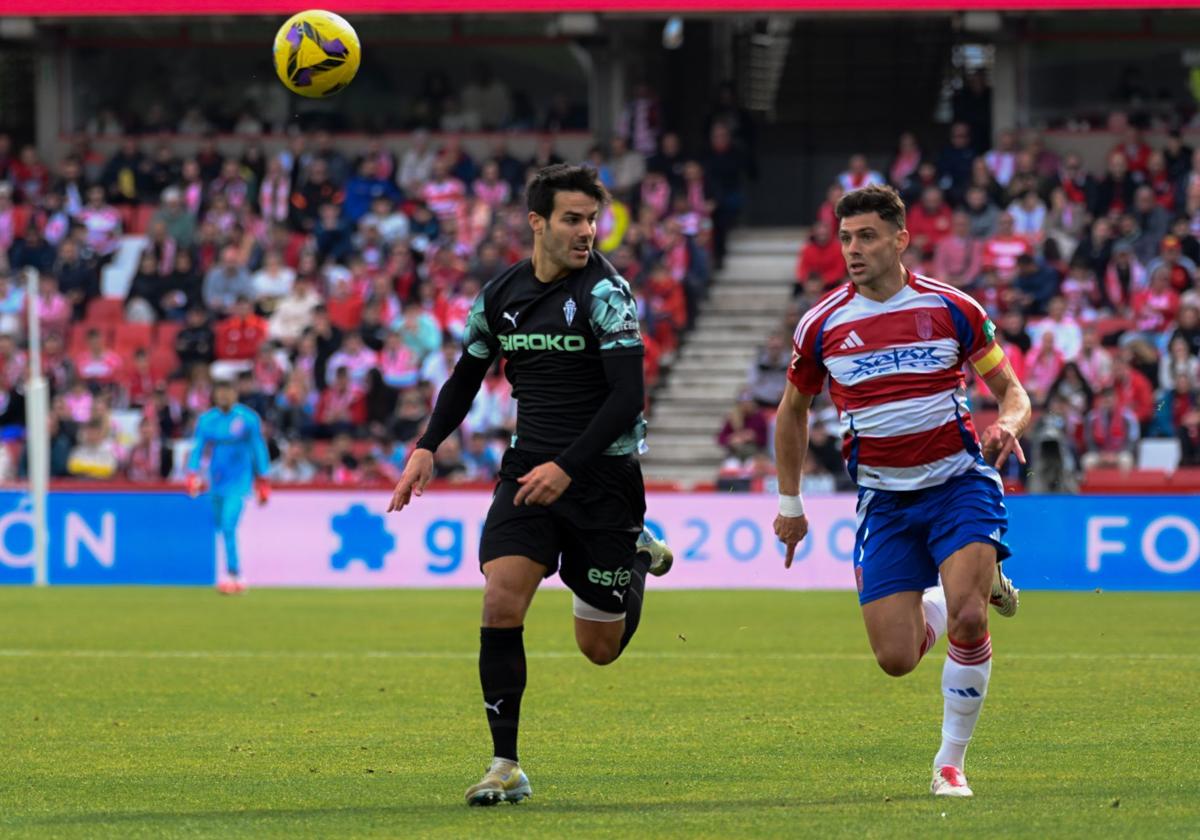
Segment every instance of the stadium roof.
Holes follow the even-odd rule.
[[[906,0],[902,4],[896,0],[342,0],[329,7],[342,15],[365,14],[481,14],[600,12],[652,14],[676,13],[681,14],[792,12],[948,12],[969,10],[1022,11],[1116,10],[1200,8],[1200,0]],[[5,0],[0,5],[0,17],[49,17],[291,15],[298,9],[297,0]]]

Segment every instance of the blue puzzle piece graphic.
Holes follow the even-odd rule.
[[[382,517],[371,513],[362,505],[355,504],[347,512],[333,517],[331,521],[331,529],[341,538],[341,548],[330,557],[331,568],[344,571],[352,561],[361,561],[368,569],[381,570],[384,566],[386,555],[395,548],[395,538],[387,531]]]

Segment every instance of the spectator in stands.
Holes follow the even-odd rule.
[[[282,254],[274,250],[266,251],[261,268],[252,275],[251,282],[256,307],[265,314],[273,313],[281,300],[290,295],[296,279],[296,272],[284,262]]]
[[[910,178],[914,176],[922,160],[922,154],[915,135],[911,132],[905,131],[898,138],[897,150],[888,169],[888,182],[899,190]]]
[[[133,482],[159,482],[166,476],[169,465],[169,454],[163,449],[156,422],[145,416],[139,423],[137,439],[122,460],[122,470],[126,479]]]
[[[340,434],[352,435],[360,429],[363,418],[362,392],[353,385],[347,369],[343,367],[336,370],[329,386],[322,390],[318,398],[315,413],[315,420],[317,424],[316,436],[320,438],[330,438]]]
[[[1055,346],[1055,337],[1053,331],[1046,331],[1041,334],[1040,341],[1024,356],[1025,376],[1024,383],[1034,403],[1044,403],[1051,387],[1061,372],[1064,362],[1062,354]]]
[[[99,479],[111,479],[116,475],[119,465],[119,461],[115,443],[108,435],[105,424],[102,420],[96,419],[87,422],[80,430],[80,442],[71,450],[67,463],[67,473],[74,478]]]
[[[1143,262],[1146,266],[1146,274],[1151,277],[1162,268],[1167,272],[1168,285],[1177,293],[1182,293],[1191,287],[1197,274],[1197,264],[1182,253],[1182,244],[1177,237],[1168,235],[1163,237],[1158,243],[1158,257]]]
[[[1137,182],[1129,170],[1128,161],[1123,153],[1116,151],[1109,156],[1106,174],[1097,184],[1093,194],[1093,202],[1089,208],[1093,216],[1099,217],[1127,211],[1133,207],[1134,198]]]
[[[980,242],[971,236],[970,230],[971,226],[970,217],[965,212],[957,211],[952,215],[950,232],[937,243],[934,250],[933,273],[936,278],[959,288],[965,288],[973,284],[980,273],[982,266],[982,247]]]
[[[847,169],[838,175],[838,181],[844,192],[849,192],[869,186],[876,185],[882,185],[886,182],[882,174],[870,168],[866,156],[862,154],[854,154],[849,158]]]
[[[1041,242],[1047,217],[1047,209],[1037,191],[1029,188],[1019,195],[1006,209],[1007,214],[1013,218],[1013,233],[1026,238],[1035,247]]]
[[[749,373],[747,392],[759,407],[772,410],[778,406],[783,394],[786,382],[787,371],[791,361],[791,348],[785,336],[780,333],[772,333],[767,339]]]
[[[1194,356],[1200,356],[1200,300],[1194,299],[1189,300],[1187,295],[1181,301],[1178,317],[1178,325],[1171,337],[1172,342],[1177,338],[1183,338],[1189,347],[1189,352]]]
[[[368,372],[379,367],[380,361],[377,353],[366,347],[359,332],[347,332],[344,336],[341,346],[330,358],[327,364],[327,379],[332,379],[334,373],[340,369],[344,369],[354,387],[365,390]]]
[[[207,308],[217,315],[222,316],[231,311],[238,298],[252,299],[254,291],[251,276],[242,262],[237,249],[231,245],[221,249],[221,258],[219,263],[207,272],[203,282],[203,301]]]
[[[978,187],[970,187],[966,192],[963,209],[970,219],[970,234],[974,239],[982,241],[992,236],[995,232],[1001,212],[998,206],[991,201],[986,191]]]
[[[942,190],[937,187],[928,187],[922,193],[920,202],[908,210],[907,225],[911,239],[910,248],[927,258],[932,256],[939,242],[951,233],[952,211],[945,201]]]
[[[207,366],[215,359],[215,335],[209,323],[206,310],[197,306],[188,310],[184,326],[176,336],[174,345],[176,354],[180,361],[182,369],[187,372],[194,366]]]
[[[994,269],[1001,281],[1006,283],[1014,280],[1018,272],[1019,256],[1030,254],[1030,247],[1027,240],[1015,234],[1012,216],[1006,212],[997,216],[995,232],[984,241],[983,250],[983,265]]]
[[[966,187],[970,180],[971,165],[977,153],[972,144],[971,128],[964,122],[956,122],[951,126],[948,144],[943,147],[937,159],[938,186],[949,195],[951,203],[957,203],[962,197]]]
[[[466,478],[471,481],[484,482],[490,482],[494,481],[499,471],[500,461],[494,448],[490,445],[486,435],[481,432],[476,431],[467,436],[467,443],[462,452],[462,459],[466,469]]]
[[[1182,376],[1189,382],[1200,388],[1200,358],[1192,354],[1187,339],[1181,335],[1176,334],[1170,341],[1166,353],[1162,355],[1160,360],[1158,384],[1161,389],[1168,390],[1175,386],[1178,381],[1178,377]]]
[[[842,280],[846,274],[845,261],[841,251],[841,245],[833,235],[828,223],[823,220],[818,220],[813,224],[810,235],[798,255],[795,279],[796,285],[795,294],[799,293],[804,282],[813,275],[820,278],[825,288],[831,288]]]
[[[1164,404],[1170,407],[1171,417],[1175,432],[1181,447],[1180,466],[1200,466],[1200,389],[1195,380],[1180,375],[1176,379],[1174,387],[1164,395]]]
[[[1135,222],[1139,232],[1133,244],[1136,255],[1144,263],[1148,263],[1153,259],[1169,229],[1170,217],[1167,211],[1157,203],[1155,192],[1149,185],[1143,185],[1136,188],[1130,214]]]
[[[272,464],[268,472],[268,477],[272,483],[285,484],[300,484],[313,482],[316,472],[315,468],[307,458],[307,446],[302,440],[289,440],[284,443],[281,457]]]
[[[105,345],[105,338],[99,329],[91,328],[86,335],[86,348],[75,360],[75,369],[81,380],[92,385],[108,385],[118,381],[123,363],[120,355]]]
[[[1148,424],[1152,418],[1154,409],[1154,396],[1153,387],[1145,375],[1135,368],[1131,363],[1132,351],[1127,347],[1115,357],[1113,365],[1113,387],[1117,405],[1122,409],[1130,409],[1139,424]]]
[[[57,279],[51,274],[41,274],[38,278],[38,297],[35,303],[35,310],[44,334],[53,334],[65,341],[67,330],[72,314],[72,308],[65,297],[59,291]]]
[[[56,260],[56,251],[54,246],[45,239],[39,226],[35,221],[31,220],[26,226],[22,237],[15,240],[8,249],[8,266],[14,273],[26,268],[31,268],[43,274],[50,273]]]
[[[84,240],[91,251],[104,261],[111,257],[117,248],[122,231],[122,225],[120,213],[116,208],[106,203],[105,191],[102,186],[93,185],[87,189],[87,203],[80,211],[77,217],[85,232]]]
[[[749,393],[743,393],[727,416],[724,424],[717,437],[717,443],[725,450],[727,466],[743,465],[756,455],[765,452],[768,444],[768,424],[765,416],[759,405]]]
[[[1059,293],[1060,279],[1057,273],[1050,267],[1039,263],[1030,253],[1021,253],[1016,259],[1016,274],[1013,285],[1023,311],[1033,315],[1046,313],[1050,302]]]
[[[1068,313],[1065,298],[1060,295],[1056,295],[1049,300],[1046,317],[1031,322],[1028,329],[1032,342],[1038,345],[1042,333],[1051,332],[1054,336],[1054,345],[1065,361],[1072,361],[1077,358],[1082,347],[1082,330],[1077,320]]]
[[[187,311],[194,306],[202,306],[204,282],[196,270],[191,251],[181,248],[175,255],[175,263],[169,275],[163,280],[161,297],[158,301],[163,317],[174,322],[181,322],[187,317]]]
[[[1081,460],[1086,471],[1096,467],[1117,467],[1129,471],[1134,465],[1134,448],[1140,436],[1138,420],[1130,409],[1119,404],[1115,391],[1111,387],[1100,390],[1096,408],[1086,416],[1084,427],[1086,450]]]
[[[214,349],[215,357],[218,362],[229,363],[223,367],[229,374],[249,369],[260,345],[266,340],[268,332],[267,321],[254,313],[249,297],[239,296],[235,301],[228,317],[217,322],[214,328]]]
[[[1149,338],[1153,341],[1153,334],[1164,331],[1175,321],[1180,303],[1178,294],[1170,285],[1170,266],[1161,264],[1149,273],[1149,286],[1133,293],[1130,309],[1135,326],[1140,330],[1150,334]]]

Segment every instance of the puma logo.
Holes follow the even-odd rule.
[[[615,597],[623,604],[623,601],[625,593],[619,590],[612,590]]]
[[[514,313],[503,312],[502,315],[503,318],[509,320],[512,324],[515,329],[517,326],[517,315],[519,315],[519,311],[512,312]]]
[[[484,704],[486,709],[498,715],[499,711],[500,704],[503,702],[503,698],[496,700],[495,704],[489,704],[485,699]]]

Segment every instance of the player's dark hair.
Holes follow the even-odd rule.
[[[558,192],[579,192],[595,199],[601,206],[609,200],[608,192],[600,182],[596,172],[589,167],[565,164],[555,164],[540,169],[529,184],[526,195],[528,210],[548,220],[554,208],[555,196]]]
[[[905,229],[906,213],[904,204],[897,191],[893,187],[882,185],[871,185],[845,194],[838,202],[835,209],[835,215],[840,220],[854,216],[872,213],[877,213],[881,219],[892,224],[898,229]]]

